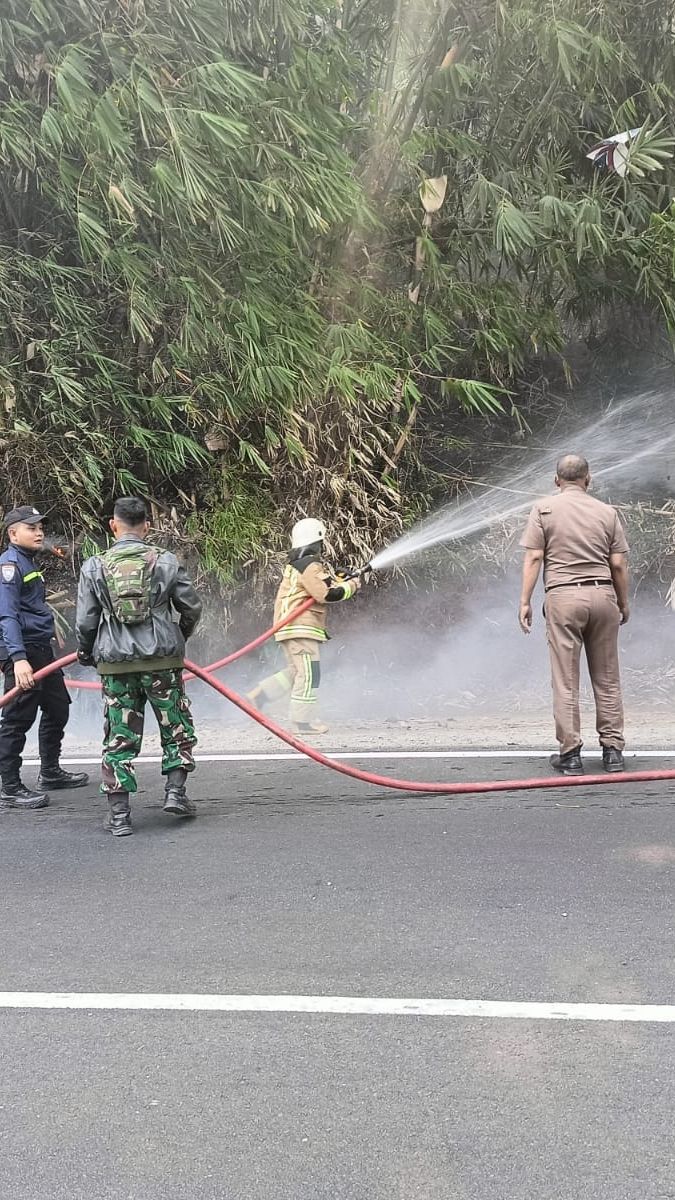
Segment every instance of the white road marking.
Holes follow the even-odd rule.
[[[352,752],[330,751],[318,746],[324,754],[339,760],[409,760],[418,759],[441,760],[445,759],[456,760],[482,759],[496,761],[516,759],[549,759],[551,750],[513,750],[417,751],[360,751]],[[203,763],[236,762],[256,762],[298,760],[304,762],[311,761],[298,752],[289,752],[213,754],[196,755],[196,761]],[[675,750],[651,750],[625,752],[625,759],[644,758],[669,759],[675,758]],[[100,765],[100,756],[94,757],[62,757],[61,764],[66,766]],[[160,763],[162,757],[158,755],[144,755],[135,760],[140,763]],[[600,753],[593,751],[584,755],[584,759],[600,759]],[[25,765],[38,766],[40,760],[33,758],[26,758]]]
[[[572,1021],[648,1022],[675,1023],[675,1005],[506,1001],[458,999],[423,999],[341,996],[135,993],[36,992],[1,992],[0,1009],[168,1011],[191,1012],[294,1013],[357,1016],[401,1016]]]

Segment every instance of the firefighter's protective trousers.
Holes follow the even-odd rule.
[[[281,699],[290,691],[290,718],[293,723],[306,724],[316,719],[317,692],[320,681],[320,642],[307,638],[292,638],[283,642],[282,647],[286,662],[285,668],[262,681],[259,686],[266,703],[273,703]]]

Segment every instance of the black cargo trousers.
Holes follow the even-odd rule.
[[[65,728],[68,723],[70,700],[62,671],[58,670],[37,682],[33,688],[22,692],[1,711],[0,730],[0,777],[5,784],[19,780],[27,733],[34,723],[40,709],[42,713],[38,733],[39,752],[42,769],[58,766]],[[50,643],[26,645],[26,658],[35,672],[53,662],[55,657]],[[15,687],[14,663],[10,658],[0,664],[4,674],[4,693]]]

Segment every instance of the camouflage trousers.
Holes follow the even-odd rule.
[[[166,670],[153,673],[134,673],[102,676],[104,704],[104,732],[101,791],[105,793],[136,792],[137,786],[133,763],[141,749],[146,701],[150,703],[158,724],[162,749],[162,775],[180,767],[191,772],[195,765],[192,751],[197,742],[189,702],[184,692],[181,670]]]

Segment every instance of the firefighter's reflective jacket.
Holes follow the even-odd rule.
[[[320,641],[327,640],[326,620],[328,603],[351,599],[355,592],[355,587],[347,581],[335,580],[313,546],[291,552],[275,600],[274,623],[276,624],[311,597],[314,603],[306,612],[276,633],[276,640],[280,642],[295,638],[302,638]]]

